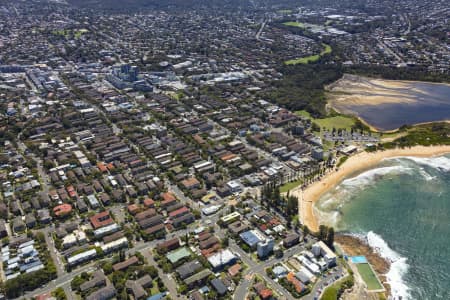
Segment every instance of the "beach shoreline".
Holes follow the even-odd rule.
[[[337,169],[327,174],[321,179],[310,185],[304,190],[299,187],[291,191],[291,195],[298,197],[299,201],[299,218],[300,222],[308,227],[312,231],[317,232],[320,224],[318,219],[314,212],[314,205],[326,192],[335,187],[348,177],[369,169],[375,166],[384,160],[390,158],[410,156],[419,157],[429,157],[438,156],[450,153],[450,145],[444,145],[440,146],[417,146],[409,148],[402,148],[371,152],[367,152],[363,151],[351,156]]]

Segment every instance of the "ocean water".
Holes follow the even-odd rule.
[[[365,236],[370,244],[382,256],[391,261],[391,267],[387,275],[387,280],[391,285],[394,299],[450,299],[450,155],[431,158],[408,157],[387,159],[374,168],[348,178],[326,194],[317,202],[315,209],[322,223],[335,226],[338,231],[343,231]]]

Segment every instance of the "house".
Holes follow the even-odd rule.
[[[186,214],[190,212],[190,210],[185,206],[182,207],[176,210],[169,213],[169,217],[172,219],[175,219]]]
[[[96,288],[106,286],[106,278],[102,271],[101,270],[97,270],[92,274],[92,278],[88,281],[87,281],[80,285],[80,291],[83,292],[84,292],[93,288]]]
[[[273,268],[273,272],[277,278],[283,277],[287,275],[288,273],[286,269],[282,266],[277,266]]]
[[[82,198],[78,198],[76,202],[76,205],[80,213],[83,213],[88,211],[88,208],[85,202]]]
[[[236,263],[235,265],[231,266],[228,270],[228,274],[232,277],[236,276],[237,275],[238,275],[242,268],[242,266],[240,264]]]
[[[146,293],[145,288],[148,288],[152,286],[152,279],[149,275],[145,275],[137,280],[127,280],[125,283],[125,288],[126,286],[128,292],[131,293],[136,300],[141,299],[147,296],[147,291]]]
[[[149,235],[155,234],[158,233],[165,231],[165,225],[162,223],[150,227],[144,230],[145,233]]]
[[[248,231],[249,227],[248,225],[240,221],[236,221],[228,225],[228,228],[231,233],[237,235],[245,231]]]
[[[69,204],[66,203],[59,205],[53,208],[53,213],[58,217],[64,217],[68,215],[72,212],[72,206]]]
[[[111,200],[110,196],[106,193],[101,193],[99,196],[101,201],[104,206],[109,205],[111,201]]]
[[[25,223],[23,222],[21,217],[17,217],[13,219],[13,225],[12,225],[14,233],[15,232],[20,232],[25,230]]]
[[[170,251],[174,250],[180,247],[180,242],[177,236],[176,238],[171,239],[159,244],[157,244],[157,249],[159,252]]]
[[[153,208],[155,203],[153,199],[149,198],[146,198],[143,203],[145,207],[149,208]]]
[[[127,209],[130,214],[133,215],[137,214],[140,209],[138,205],[136,204],[131,204],[129,205],[128,205]]]
[[[138,223],[142,229],[146,229],[153,226],[160,224],[162,224],[164,220],[164,217],[160,215],[155,215],[155,216],[138,221]]]
[[[182,280],[183,280],[192,275],[196,273],[203,268],[203,266],[198,260],[194,260],[190,262],[188,262],[182,265],[175,270],[176,272]]]
[[[287,280],[293,284],[297,292],[297,293],[301,293],[305,288],[305,287],[295,276],[291,271],[286,277]]]
[[[218,238],[214,236],[211,236],[211,237],[207,239],[200,242],[199,244],[199,248],[203,250],[211,247],[216,244],[220,242]]]
[[[190,224],[194,222],[195,221],[195,217],[192,213],[189,213],[185,214],[172,220],[172,225],[176,228],[180,227],[181,226]]]
[[[300,237],[299,235],[295,233],[290,233],[292,234],[288,234],[283,240],[283,246],[287,248],[289,248],[299,243],[299,239]]]
[[[27,228],[31,229],[32,228],[36,226],[36,219],[32,213],[30,213],[25,216],[25,221]]]
[[[103,212],[101,212],[95,215],[90,218],[90,221],[94,229],[98,229],[98,228],[106,226],[112,224],[114,221],[111,217],[108,210]]]
[[[186,179],[182,181],[181,180],[181,184],[185,189],[190,190],[201,187],[200,186],[200,182],[194,177],[193,177]]]
[[[156,214],[156,210],[154,208],[150,208],[145,210],[141,212],[140,212],[135,215],[135,218],[138,222],[148,218],[154,217]]]
[[[37,211],[37,215],[40,222],[46,224],[50,223],[52,219],[50,215],[50,213],[48,209],[44,208]]]
[[[114,298],[116,295],[116,289],[111,285],[104,287],[94,292],[86,297],[86,300],[108,300]]]
[[[185,279],[184,282],[189,288],[191,288],[197,285],[198,286],[199,286],[205,282],[209,276],[213,274],[209,269],[205,269]]]
[[[266,299],[270,299],[273,295],[273,292],[265,286],[262,282],[259,282],[253,286],[259,297],[264,300]]]
[[[5,221],[0,219],[0,238],[6,237],[8,235],[6,227],[6,225]]]
[[[125,282],[125,286],[128,294],[132,294],[134,299],[137,300],[141,299],[147,296],[147,292],[145,290],[141,285],[137,283],[137,281],[128,280]]]
[[[132,265],[138,264],[139,261],[137,257],[135,256],[133,256],[122,262],[117,263],[112,266],[114,271],[120,271],[125,269]]]
[[[163,193],[162,196],[163,201],[161,201],[161,208],[165,208],[171,205],[175,202],[176,202],[176,198],[169,192],[165,192],[167,193]]]
[[[94,209],[99,207],[100,205],[99,201],[98,200],[95,195],[88,195],[87,198],[88,201],[90,206]]]
[[[219,296],[222,296],[226,294],[228,290],[227,288],[221,280],[217,278],[214,279],[210,281],[211,284],[216,291]]]

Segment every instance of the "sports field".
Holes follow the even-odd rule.
[[[380,290],[384,289],[384,288],[380,283],[377,276],[376,275],[368,263],[361,263],[356,265],[359,273],[363,279],[367,286],[368,290]]]

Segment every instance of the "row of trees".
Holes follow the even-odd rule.
[[[317,233],[317,237],[331,248],[333,249],[334,237],[334,229],[333,227],[329,227],[324,225],[320,225],[319,228],[319,232]]]

